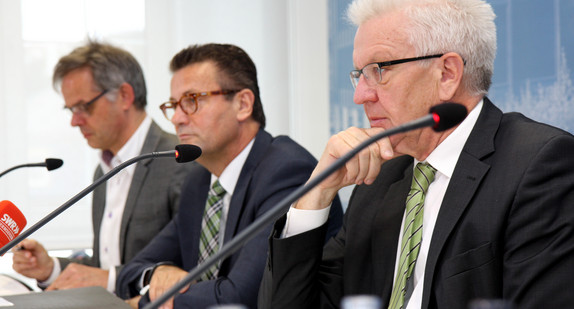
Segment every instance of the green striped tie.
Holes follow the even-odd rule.
[[[422,237],[422,230],[424,207],[424,201],[427,190],[430,184],[434,179],[436,170],[427,163],[418,163],[414,170],[414,173],[410,191],[407,197],[406,206],[406,215],[404,225],[403,235],[401,243],[401,251],[394,284],[388,309],[394,309],[403,308],[406,294],[406,285],[413,272],[420,248]]]
[[[198,264],[202,263],[212,255],[218,251],[219,247],[219,232],[221,215],[223,204],[223,197],[226,192],[217,179],[212,186],[211,190],[209,192],[205,207],[202,223],[199,248],[199,255]],[[218,270],[218,264],[215,264],[205,272],[202,275],[198,280],[201,281],[212,280],[216,278]]]

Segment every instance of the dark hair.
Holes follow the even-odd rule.
[[[217,76],[217,81],[222,88],[234,90],[235,89],[250,89],[254,94],[255,99],[252,116],[260,125],[264,129],[266,120],[261,101],[259,88],[257,80],[257,73],[255,65],[247,53],[239,47],[229,44],[212,44],[192,45],[182,50],[173,57],[170,63],[170,70],[173,73],[189,65],[202,62],[211,61],[215,64],[220,73]],[[233,95],[228,95],[227,98],[231,99]]]
[[[147,103],[147,91],[142,69],[136,59],[128,52],[120,48],[104,43],[89,40],[87,44],[76,48],[69,54],[62,57],[54,68],[53,79],[53,86],[57,89],[59,84],[65,75],[76,69],[87,67],[91,69],[93,78],[96,85],[100,91],[118,88],[121,84],[125,82],[131,85],[133,89],[135,98],[134,104],[137,109],[143,110]]]

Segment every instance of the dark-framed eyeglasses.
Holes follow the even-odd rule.
[[[178,101],[171,100],[160,105],[159,109],[160,108],[167,119],[171,121],[177,107],[180,106],[183,112],[188,115],[195,113],[198,109],[198,98],[207,96],[222,95],[232,94],[237,92],[241,90],[217,90],[215,91],[209,91],[194,93],[187,93],[182,96]]]
[[[366,81],[369,86],[374,86],[382,81],[382,72],[385,70],[384,67],[409,62],[442,57],[444,54],[437,54],[431,55],[418,57],[395,60],[382,62],[377,62],[368,64],[359,70],[354,70],[350,72],[350,76],[351,82],[354,88],[356,88],[359,82],[360,76],[362,75],[365,77]]]
[[[101,92],[97,96],[85,103],[79,103],[69,107],[64,106],[64,110],[65,109],[69,110],[72,114],[88,114],[88,116],[91,112],[91,108],[93,104],[108,92],[108,89],[106,89]]]

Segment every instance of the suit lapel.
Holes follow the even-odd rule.
[[[405,161],[407,166],[404,170],[404,177],[391,185],[389,188],[389,194],[385,194],[384,200],[380,202],[381,207],[379,207],[375,217],[374,225],[373,250],[375,292],[380,293],[382,299],[386,300],[390,298],[394,277],[394,272],[400,228],[405,208],[405,202],[411,183],[413,173],[412,168],[413,159],[410,157],[406,157]],[[392,177],[389,174],[384,177]]]
[[[265,154],[268,147],[272,141],[272,136],[263,130],[261,128],[256,136],[253,146],[243,166],[231,199],[225,231],[224,242],[228,242],[236,234],[243,210],[246,206],[245,199],[254,172],[261,159]]]
[[[211,181],[211,173],[198,163],[194,162],[195,166],[189,174],[194,175],[193,178],[189,179],[189,183],[184,187],[187,192],[182,192],[181,204],[178,216],[179,228],[183,231],[179,234],[187,236],[180,239],[182,246],[186,248],[183,252],[190,251],[189,259],[190,265],[194,267],[197,265],[199,254],[199,247],[201,228],[207,197],[210,189]]]
[[[449,236],[473,198],[478,188],[491,166],[481,160],[494,151],[494,139],[502,117],[502,112],[497,108],[485,97],[481,113],[462,151],[455,168],[440,209],[429,250],[425,271],[424,286],[422,308],[428,308],[435,272],[438,260]]]
[[[93,260],[97,262],[99,267],[100,262],[99,255],[99,239],[101,223],[105,209],[106,191],[106,185],[105,183],[98,186],[94,189],[92,205],[92,215],[93,233],[94,237],[93,242]],[[103,172],[99,164],[94,174],[94,180],[96,180],[103,176]]]
[[[124,262],[125,251],[126,247],[125,240],[126,240],[127,226],[133,214],[136,205],[137,199],[148,174],[149,169],[148,166],[152,160],[152,157],[141,161],[137,163],[135,168],[122,217],[120,231],[120,260]],[[152,121],[152,122],[141,150],[140,154],[149,153],[157,150],[160,139],[161,131],[158,125]]]

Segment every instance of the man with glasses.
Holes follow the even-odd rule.
[[[286,136],[273,137],[264,130],[266,122],[260,97],[256,68],[249,56],[240,47],[224,44],[205,44],[185,48],[172,58],[170,68],[173,73],[170,100],[160,106],[165,115],[174,125],[181,142],[197,145],[203,150],[182,188],[180,211],[174,220],[131,262],[127,264],[118,277],[117,294],[124,299],[136,297],[129,302],[134,305],[139,298],[139,306],[155,300],[185,276],[192,269],[220,250],[223,246],[307,180],[317,161],[302,147]],[[206,308],[213,305],[235,303],[255,309],[258,290],[265,263],[270,226],[267,226],[235,253],[216,264],[165,304],[165,308]],[[342,224],[342,207],[335,197],[328,223],[327,237],[334,235]]]
[[[504,308],[568,308],[574,306],[574,295],[569,289],[574,267],[574,136],[559,129],[535,122],[517,113],[504,114],[485,96],[490,85],[496,51],[496,31],[492,7],[481,0],[354,0],[349,8],[349,17],[358,27],[354,41],[352,83],[355,88],[354,102],[362,105],[371,125],[368,129],[351,128],[331,138],[313,175],[319,173],[361,142],[383,131],[427,115],[430,107],[445,102],[456,102],[466,107],[468,115],[461,124],[443,132],[435,132],[430,128],[418,129],[378,141],[363,151],[298,201],[276,225],[270,243],[269,258],[260,293],[259,308],[340,308],[342,297],[360,294],[377,295],[383,303],[379,308],[471,308],[471,301],[477,299],[504,304]],[[338,189],[356,183],[341,231],[323,247],[321,235],[325,228],[321,217]]]
[[[102,286],[113,292],[115,288],[115,279],[123,264],[129,261],[170,221],[177,211],[181,185],[189,168],[172,160],[147,159],[126,168],[102,185],[96,188],[93,194],[92,216],[93,224],[93,256],[81,258],[50,258],[42,245],[31,239],[24,240],[19,247],[26,249],[14,252],[13,268],[19,273],[38,280],[40,286],[49,290],[64,289],[87,286]],[[111,45],[91,41],[61,58],[55,68],[53,75],[54,88],[61,89],[65,103],[65,108],[71,112],[71,126],[78,127],[90,146],[100,150],[101,161],[95,172],[94,180],[123,162],[140,154],[174,149],[178,142],[177,137],[163,131],[146,113],[146,86],[142,70],[136,59],[126,51]]]

